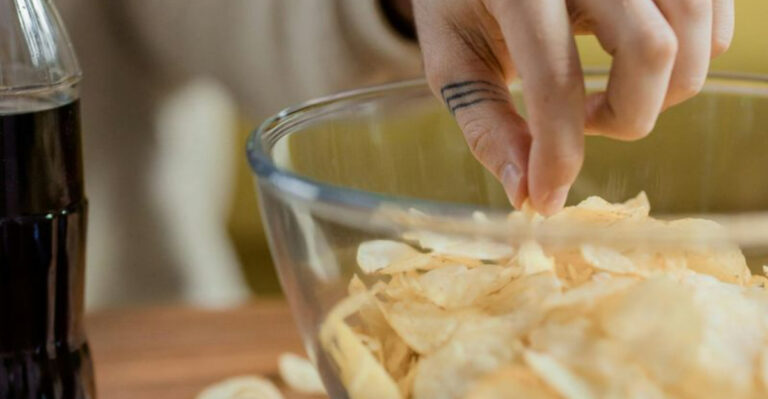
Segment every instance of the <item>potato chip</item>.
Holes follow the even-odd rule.
[[[390,279],[383,292],[388,299],[395,300],[417,300],[422,297],[420,294],[421,288],[418,281],[419,274],[414,271],[394,274]]]
[[[669,278],[663,277],[654,277],[635,285],[619,299],[604,305],[599,316],[599,323],[609,336],[629,349],[636,360],[647,369],[653,379],[663,385],[670,384],[684,376],[685,371],[693,367],[702,338],[701,333],[703,325],[702,315],[693,300],[694,292]]]
[[[198,399],[282,399],[283,395],[279,391],[272,382],[264,378],[255,376],[240,376],[230,378],[209,387],[204,390],[195,397]]]
[[[723,281],[738,284],[745,284],[749,281],[751,274],[744,256],[738,247],[719,247],[713,248],[703,245],[699,247],[689,246],[684,247],[684,253],[687,259],[687,265],[690,270],[713,276]],[[669,223],[669,229],[675,232],[675,234],[695,242],[699,236],[725,235],[724,229],[716,223],[711,221],[698,219],[683,219]],[[706,245],[706,240],[702,239]]]
[[[411,394],[417,370],[416,363],[417,365],[417,361],[415,358],[411,360],[411,363],[405,369],[406,374],[401,377],[397,381],[398,386],[402,395],[402,397],[407,398],[411,397]]]
[[[527,368],[521,366],[511,365],[494,372],[475,384],[466,397],[468,399],[559,399],[560,397],[540,380],[532,371]]]
[[[613,277],[609,275],[604,275],[596,274],[592,280],[579,286],[566,291],[559,295],[552,295],[544,301],[543,306],[547,309],[552,309],[562,307],[576,307],[580,310],[589,310],[609,297],[616,295],[625,291],[639,280],[635,278],[627,277]]]
[[[510,213],[506,219],[514,226],[526,226],[531,228],[540,226],[546,219],[545,217],[535,212],[535,211],[528,200],[526,200],[523,205],[520,211]]]
[[[480,260],[437,254],[423,254],[413,257],[404,259],[400,261],[394,262],[385,268],[380,270],[380,274],[392,275],[393,274],[422,270],[431,270],[454,265],[462,265],[468,267],[478,266],[484,264]]]
[[[485,223],[489,222],[489,220],[486,214],[480,211],[473,211],[472,215],[472,219],[476,222],[481,223]]]
[[[768,394],[768,347],[763,347],[761,351],[759,377],[762,384],[763,393]]]
[[[645,192],[640,192],[637,196],[622,203],[618,203],[612,204],[599,197],[592,196],[578,204],[576,208],[606,213],[619,214],[625,217],[645,218],[649,215],[650,205],[647,196]]]
[[[425,354],[433,352],[447,341],[459,326],[459,322],[453,314],[433,304],[425,302],[406,302],[398,301],[391,303],[379,303],[387,321],[409,347],[420,354]]]
[[[516,258],[516,262],[522,269],[524,275],[529,275],[544,272],[555,272],[555,262],[553,258],[547,256],[544,252],[541,246],[534,241],[526,241],[519,248]]]
[[[447,399],[460,398],[465,395],[474,383],[485,375],[503,366],[519,355],[521,349],[520,345],[509,332],[504,323],[497,320],[486,320],[486,328],[478,327],[482,321],[478,319],[464,324],[468,327],[462,334],[458,334],[437,351],[424,357],[419,361],[413,387],[413,398],[418,399],[443,398]]]
[[[370,301],[377,291],[373,290],[365,291],[347,297],[342,300],[333,307],[326,317],[326,319],[330,321],[343,320],[359,311],[364,305]]]
[[[482,239],[475,240],[471,240],[461,237],[445,235],[435,233],[427,231],[414,231],[403,235],[404,239],[417,242],[421,248],[432,251],[435,254],[454,256],[480,260],[496,261],[510,258],[514,254],[514,250],[511,246],[504,244]]]
[[[351,399],[379,399],[400,398],[397,386],[391,377],[357,334],[350,327],[344,320],[356,313],[372,299],[380,289],[381,285],[377,285],[370,290],[344,299],[335,306],[327,316],[320,330],[319,338],[322,346],[338,368],[339,376]]]
[[[762,318],[766,316],[758,304],[744,296],[742,287],[724,283],[706,275],[691,275],[683,282],[694,291],[693,300],[702,318],[701,334],[703,338],[698,350],[695,368],[698,378],[695,382],[689,382],[684,391],[699,397],[744,397],[754,389],[752,367],[759,361],[761,345],[765,345],[768,336]]]
[[[395,379],[407,371],[401,368],[410,361],[412,353],[408,347],[391,327],[386,319],[373,295],[368,294],[366,301],[361,304],[357,314],[359,323],[355,324],[355,331],[363,343],[384,367],[391,376]]]
[[[632,260],[614,249],[601,246],[595,246],[585,244],[581,246],[581,254],[589,265],[596,269],[612,273],[643,276],[648,275],[648,271],[642,270],[636,267]]]
[[[678,250],[658,249],[654,250],[632,249],[622,254],[629,258],[636,267],[644,272],[645,277],[655,273],[662,273],[670,275],[684,274],[689,272],[688,265],[688,260],[683,251]]]
[[[536,351],[549,354],[559,359],[571,359],[567,361],[572,365],[584,365],[585,353],[589,348],[590,343],[599,337],[599,332],[595,325],[593,320],[582,315],[574,315],[570,313],[558,313],[540,324],[528,334],[529,348]]]
[[[354,305],[358,307],[355,312],[361,323],[362,331],[382,339],[382,332],[391,330],[372,294],[383,290],[386,286],[380,281],[369,291],[358,277],[354,276],[348,289],[353,298],[359,296],[360,300]]]
[[[622,345],[610,340],[599,338],[590,342],[580,362],[569,359],[570,364],[579,363],[573,366],[590,384],[590,389],[596,393],[596,397],[605,398],[650,399],[666,399],[668,396],[662,388],[648,377],[647,371],[642,367],[631,360],[627,354],[627,350]]]
[[[628,217],[636,219],[643,219],[648,217],[650,213],[650,203],[646,193],[643,191],[633,198],[626,201],[622,204],[623,210]]]
[[[367,288],[357,274],[354,274],[348,285],[347,291],[350,296],[361,294],[367,292]]]
[[[383,345],[379,338],[367,334],[363,331],[360,331],[364,329],[356,329],[354,331],[357,337],[360,341],[379,362],[383,364],[384,362],[384,354]],[[369,330],[368,326],[364,326],[367,327],[363,330]]]
[[[338,368],[341,381],[346,389],[350,399],[397,399],[401,398],[398,386],[375,358],[361,342],[355,334],[343,320],[336,318],[331,318],[322,326],[320,335],[321,343]]]
[[[482,313],[463,313],[457,317],[461,322],[455,333],[450,339],[453,341],[471,341],[480,339],[486,341],[486,344],[492,345],[495,340],[497,343],[502,342],[514,349],[513,353],[517,353],[522,350],[522,346],[520,346],[518,341],[522,334],[519,321],[514,317],[500,317],[492,316]]]
[[[626,220],[635,221],[643,221],[649,215],[650,207],[647,197],[643,191],[638,196],[621,204],[612,204],[599,197],[589,197],[574,207],[568,207],[548,219],[551,221],[560,222],[571,221],[588,224],[596,226],[608,226],[617,222]]]
[[[429,251],[440,252],[441,250],[454,245],[460,244],[464,241],[461,237],[442,234],[424,230],[419,231],[412,231],[404,233],[402,237],[404,240],[416,242],[422,249]]]
[[[421,295],[436,305],[448,309],[472,305],[478,298],[486,296],[493,292],[498,290],[509,282],[514,272],[512,269],[493,265],[482,265],[470,269],[462,265],[455,265],[432,270],[425,273],[418,277],[418,283],[421,289]]]
[[[604,382],[607,388],[605,394],[600,396],[605,397],[635,399],[665,399],[669,397],[659,385],[650,380],[645,370],[630,363],[625,363],[621,367],[614,368],[614,374],[608,374],[608,380]]]
[[[595,397],[594,393],[590,390],[589,386],[582,378],[578,376],[554,358],[546,354],[528,350],[524,352],[524,358],[527,365],[544,381],[555,391],[567,399],[589,399]]]
[[[595,272],[594,268],[588,264],[582,255],[580,248],[562,248],[551,251],[551,255],[555,260],[555,271],[558,277],[565,287],[570,288],[577,286],[589,280]]]
[[[647,372],[631,360],[627,349],[621,344],[602,336],[601,330],[586,316],[580,316],[567,312],[561,312],[550,315],[545,324],[531,333],[530,338],[532,349],[556,359],[579,375],[596,398],[622,398],[645,399],[666,398],[664,391],[647,377]]]
[[[292,353],[282,353],[278,359],[278,368],[281,378],[289,388],[297,392],[308,394],[325,394],[325,389],[319,374],[314,365],[307,359]]]
[[[571,287],[575,287],[589,280],[594,273],[594,269],[587,267],[581,267],[580,265],[576,265],[572,263],[566,263],[562,269],[558,268],[557,274],[563,283]]]
[[[744,290],[743,295],[751,302],[760,309],[760,313],[762,314],[762,318],[765,330],[768,330],[768,290],[762,287],[757,286],[757,287],[751,286],[753,287],[746,287]]]
[[[764,276],[760,275],[753,275],[748,283],[749,286],[756,287],[762,289],[767,289],[768,287],[768,278]]]
[[[541,273],[537,274],[524,276],[509,283],[498,291],[476,301],[477,307],[487,313],[494,315],[498,315],[511,314],[517,312],[524,312],[529,314],[534,318],[542,314],[545,309],[541,304],[549,297],[560,293],[560,283],[557,277],[552,273]]]
[[[386,334],[383,339],[383,359],[382,363],[387,371],[393,378],[398,379],[403,377],[407,374],[409,366],[414,358],[414,353],[406,343],[392,330],[392,334]]]
[[[511,246],[487,240],[477,240],[453,245],[439,251],[438,253],[448,255],[470,258],[487,261],[500,261],[511,258],[514,254],[514,250]]]
[[[374,240],[362,243],[358,248],[357,253],[357,263],[363,273],[370,274],[382,269],[395,262],[414,257],[421,254],[410,246],[400,242],[385,240]]]
[[[701,273],[710,275],[726,282],[743,285],[750,280],[751,274],[747,265],[746,260],[739,250],[690,250],[685,252],[688,262],[689,269]]]

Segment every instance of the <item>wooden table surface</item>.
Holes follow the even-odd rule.
[[[285,301],[259,301],[235,310],[215,311],[175,307],[114,310],[94,313],[87,316],[87,329],[95,363],[98,394],[101,399],[134,399],[138,398],[167,399],[193,398],[205,386],[236,375],[260,375],[273,379],[289,399],[304,399],[313,397],[291,393],[280,384],[276,365],[278,356],[286,351],[304,354],[299,337]]]

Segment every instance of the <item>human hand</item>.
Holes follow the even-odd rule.
[[[734,0],[411,0],[429,84],[455,116],[475,157],[501,181],[511,202],[519,208],[527,197],[538,211],[549,215],[563,207],[568,191],[583,164],[584,131],[624,140],[643,138],[652,130],[658,115],[664,108],[680,103],[697,93],[703,86],[711,58],[723,53],[730,44],[734,27]],[[614,59],[606,92],[585,96],[582,70],[573,37],[574,33],[593,33]],[[520,77],[528,116],[527,122],[515,111],[507,86],[516,77]]]

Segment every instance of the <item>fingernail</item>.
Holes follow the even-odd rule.
[[[516,199],[519,189],[518,187],[520,182],[521,176],[520,170],[513,164],[510,163],[505,165],[502,170],[501,177],[501,181],[508,199],[512,205],[516,207],[520,205],[516,203]]]
[[[562,185],[549,193],[545,200],[544,210],[543,210],[546,214],[550,215],[562,209],[567,199],[568,193],[569,193],[570,185]]]

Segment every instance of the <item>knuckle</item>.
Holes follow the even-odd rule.
[[[706,78],[705,76],[697,76],[695,77],[690,77],[682,79],[674,79],[671,83],[669,96],[677,101],[676,102],[691,98],[700,92],[704,86]]]
[[[582,147],[559,146],[552,149],[548,163],[550,168],[554,171],[557,171],[566,175],[570,176],[572,171],[577,171],[582,167],[584,158]]]
[[[648,136],[655,126],[655,120],[647,119],[639,119],[632,121],[628,121],[621,123],[617,123],[613,130],[614,134],[619,138],[623,140],[633,141],[642,139]]]
[[[715,34],[712,41],[712,59],[724,53],[728,50],[731,45],[731,38],[729,35]]]
[[[656,69],[667,67],[673,63],[677,53],[678,45],[677,39],[673,31],[668,27],[653,26],[642,30],[638,33],[634,35],[629,46],[633,48],[640,61]]]
[[[635,112],[635,109],[617,109],[611,102],[607,102],[607,113],[601,118],[591,124],[591,127],[602,134],[619,140],[630,141],[638,140],[646,137],[653,131],[656,121],[656,116],[651,114]]]
[[[711,9],[710,4],[711,0],[676,0],[672,3],[674,3],[681,18],[689,19],[694,18],[700,18],[704,16]]]
[[[559,92],[569,92],[575,90],[580,90],[582,87],[583,78],[578,69],[572,68],[569,60],[553,60],[555,61],[543,64],[538,72],[539,78],[539,82],[535,82],[543,87],[548,87]]]
[[[568,66],[559,67],[545,64],[541,66],[536,75],[531,78],[531,87],[536,88],[527,91],[526,95],[531,104],[530,118],[536,118],[536,109],[549,109],[557,104],[568,106],[575,101],[582,102],[584,95],[584,80],[579,69],[575,69]],[[551,118],[553,115],[547,115],[543,117]]]

